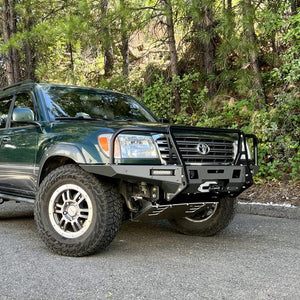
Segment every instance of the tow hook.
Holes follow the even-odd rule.
[[[204,193],[212,192],[216,192],[220,191],[221,188],[216,181],[207,181],[205,182],[199,186],[198,191]]]

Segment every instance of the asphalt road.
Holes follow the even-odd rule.
[[[23,204],[6,203],[0,206],[0,266],[1,274],[0,299],[206,299],[300,299],[300,220],[294,220],[238,214],[231,225],[219,235],[208,238],[185,236],[176,232],[165,222],[137,223],[127,222],[123,224],[120,232],[107,250],[91,257],[77,258],[63,257],[50,253],[37,236],[31,207]]]

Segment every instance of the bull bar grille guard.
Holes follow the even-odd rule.
[[[118,136],[122,133],[127,132],[145,132],[153,134],[163,134],[167,137],[170,142],[169,148],[170,154],[170,158],[174,153],[179,163],[183,168],[185,177],[188,184],[188,179],[186,165],[177,145],[175,136],[173,131],[183,131],[190,130],[201,133],[201,132],[212,133],[223,133],[236,134],[238,142],[237,154],[234,160],[233,165],[237,165],[243,154],[245,157],[245,165],[249,167],[251,164],[258,167],[258,151],[257,149],[258,141],[256,136],[252,134],[244,134],[241,130],[227,129],[194,127],[184,126],[169,125],[168,127],[164,128],[136,128],[129,127],[120,129],[114,133],[110,141],[109,162],[110,166],[115,164],[114,149],[115,151],[115,141]],[[251,139],[253,148],[253,159],[251,162],[248,155],[246,144],[247,139]],[[242,150],[244,147],[244,151]]]

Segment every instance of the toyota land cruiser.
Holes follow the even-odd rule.
[[[0,89],[0,203],[8,200],[34,203],[35,221],[41,238],[51,250],[61,255],[76,256],[88,255],[108,246],[117,234],[122,221],[126,217],[134,221],[166,219],[180,232],[186,234],[207,236],[215,234],[227,226],[234,216],[237,196],[252,184],[252,178],[257,170],[257,144],[255,136],[246,135],[240,130],[219,129],[179,126],[171,125],[159,122],[153,114],[138,101],[130,96],[114,92],[82,87],[50,84],[38,84],[31,81],[25,81]]]

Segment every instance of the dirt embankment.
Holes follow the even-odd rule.
[[[282,204],[289,205],[300,206],[300,181],[292,182],[285,182],[281,181],[277,182],[271,181],[264,184],[256,184],[252,186],[241,194],[238,198],[239,201],[244,202],[250,202],[269,203]]]

